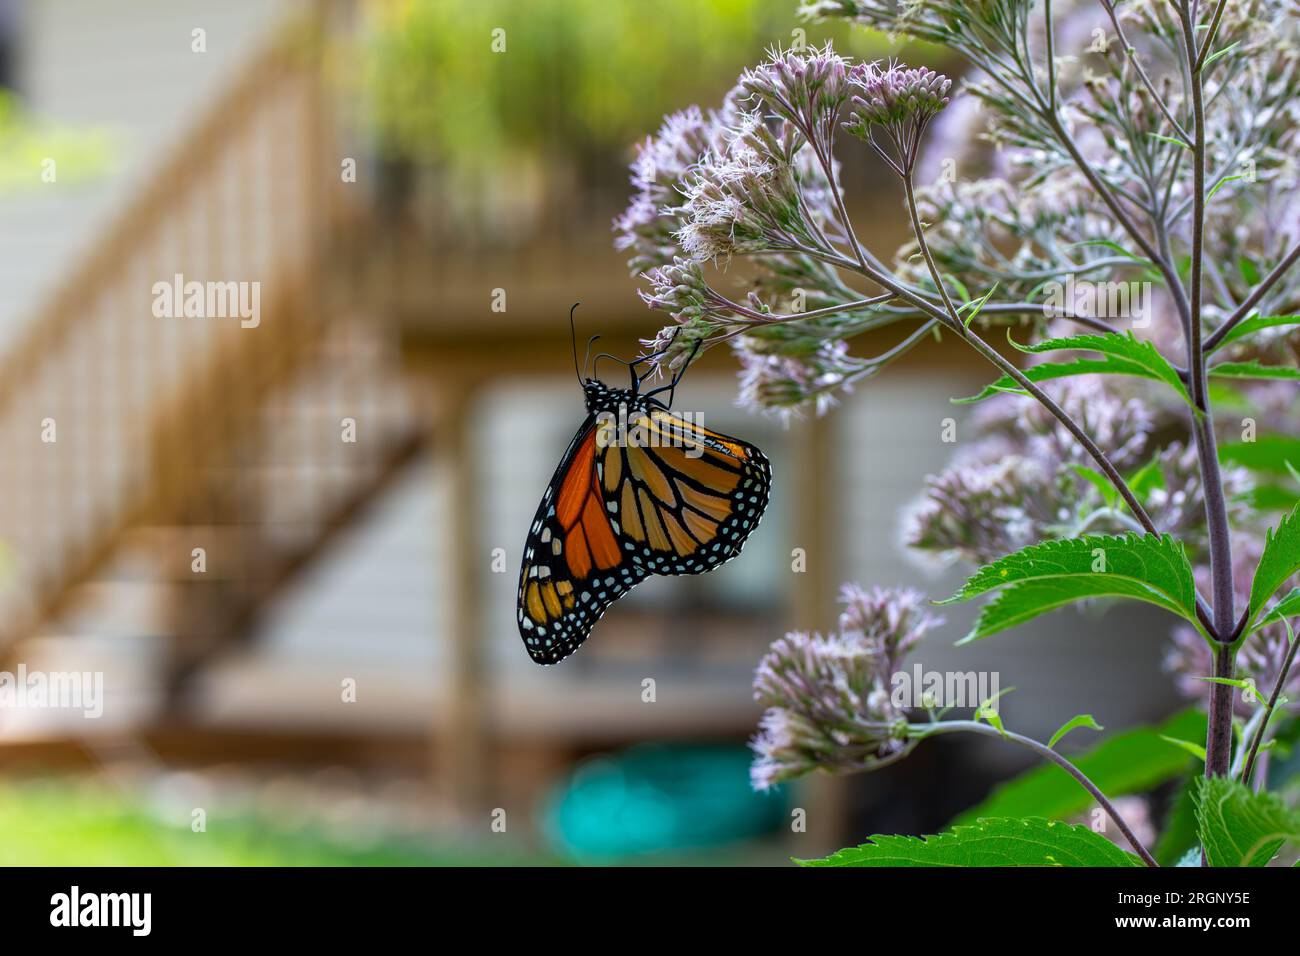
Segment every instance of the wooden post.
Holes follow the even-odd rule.
[[[488,824],[487,790],[490,737],[487,722],[487,674],[480,600],[483,543],[478,535],[477,518],[480,513],[478,470],[473,447],[473,408],[478,392],[477,383],[469,378],[439,375],[443,403],[436,438],[437,454],[448,463],[450,479],[449,533],[444,538],[451,543],[451,599],[448,616],[448,666],[446,674],[447,707],[443,726],[436,728],[441,786],[462,819]]]
[[[841,490],[834,481],[836,462],[833,445],[833,424],[835,418],[809,418],[801,428],[790,433],[795,439],[795,459],[802,463],[796,471],[791,546],[805,548],[807,564],[805,573],[794,575],[791,629],[828,631],[833,628],[838,614],[833,598],[839,582],[834,577],[842,566],[837,530],[843,525],[831,523]],[[794,803],[807,811],[807,832],[793,835],[792,845],[798,856],[814,856],[840,847],[847,808],[847,780],[817,772],[795,787]]]

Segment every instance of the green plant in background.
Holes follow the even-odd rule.
[[[105,131],[69,127],[42,121],[28,114],[11,92],[0,90],[0,193],[39,188],[45,180],[47,160],[54,160],[58,183],[77,183],[103,175],[111,165],[113,152],[111,138]]]
[[[936,621],[915,592],[847,587],[837,634],[791,634],[773,644],[754,681],[765,708],[752,777],[759,788],[811,772],[881,770],[937,734],[978,734],[1027,748],[1052,765],[1004,787],[946,834],[928,838],[881,836],[820,861],[825,865],[1265,865],[1300,838],[1300,815],[1287,789],[1300,679],[1291,619],[1300,614],[1300,522],[1294,433],[1300,249],[1295,101],[1300,95],[1300,22],[1284,0],[1236,3],[991,0],[976,3],[815,0],[803,10],[936,44],[962,56],[973,68],[962,90],[929,69],[857,60],[827,47],[778,52],[748,71],[715,109],[675,112],[640,150],[633,168],[634,197],[615,227],[650,304],[673,319],[647,347],[662,369],[679,369],[703,348],[726,342],[739,356],[741,401],[789,420],[807,409],[825,412],[840,394],[934,336],[952,335],[991,363],[1001,376],[972,398],[977,436],[928,487],[908,521],[907,544],[930,556],[979,566],[950,602],[988,599],[965,642],[984,639],[1071,604],[1138,600],[1162,608],[1176,621],[1169,661],[1177,680],[1206,706],[1160,729],[1117,736],[1072,761],[1057,750],[1063,737],[1101,728],[1090,714],[1067,718],[1049,742],[1034,741],[1004,725],[995,700],[898,699],[900,662]],[[913,237],[888,263],[860,239],[846,207],[837,150],[846,141],[894,174]],[[1186,776],[1195,763],[1153,852],[1111,798]],[[1092,830],[1059,821],[1094,805],[1105,811],[1131,854]],[[848,344],[862,333],[902,326],[899,344],[879,355],[854,356]],[[1023,370],[989,342],[994,329],[1028,357]],[[972,707],[969,720],[949,717],[953,707]],[[741,257],[753,270],[717,269]]]
[[[752,36],[791,36],[786,0],[658,0],[652,6],[579,0],[557,3],[521,3],[508,0],[400,0],[367,4],[358,78],[379,148],[387,156],[440,167],[451,181],[487,182],[497,175],[503,163],[518,163],[522,155],[538,162],[592,150],[621,155],[630,140],[673,104],[710,87],[725,88],[737,60],[757,55]],[[885,49],[883,38],[837,25],[799,28],[814,38],[835,38],[863,56]]]

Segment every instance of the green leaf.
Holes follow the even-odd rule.
[[[1080,335],[1051,339],[1029,346],[1022,346],[1012,341],[1013,346],[1024,352],[1036,354],[1066,350],[1080,350],[1100,353],[1102,358],[1080,358],[1065,362],[1052,362],[1031,366],[1023,370],[1023,374],[1034,382],[1091,373],[1132,375],[1162,382],[1175,390],[1184,401],[1191,403],[1185,386],[1174,368],[1151,343],[1138,340],[1130,333],[1081,334]],[[955,401],[959,404],[973,403],[1003,392],[1024,393],[1016,381],[1007,374],[976,395]]]
[[[1226,362],[1210,367],[1207,371],[1210,376],[1225,378],[1254,378],[1300,380],[1300,368],[1289,366],[1268,366],[1260,364],[1256,359],[1244,362]]]
[[[1148,135],[1158,140],[1179,146],[1184,149],[1191,150],[1191,145],[1179,139],[1148,131]]]
[[[1208,396],[1212,405],[1219,411],[1239,411],[1245,414],[1256,408],[1254,404],[1240,389],[1228,384],[1223,380],[1211,380],[1208,384]]]
[[[1280,600],[1253,626],[1251,630],[1256,630],[1284,619],[1300,616],[1300,588],[1293,588],[1287,595]]]
[[[1208,204],[1219,190],[1225,185],[1230,182],[1240,180],[1246,177],[1242,174],[1237,174],[1226,176],[1219,180],[1205,197],[1205,202]]]
[[[1151,264],[1149,259],[1138,255],[1111,240],[1099,238],[1072,243],[1072,247],[1085,247],[1096,246],[1106,248],[1132,260],[1136,263]]]
[[[975,720],[984,720],[997,729],[1004,738],[1006,734],[1004,725],[999,713],[996,709],[988,707],[980,707],[975,712],[974,716]]]
[[[1098,731],[1105,730],[1090,714],[1081,714],[1072,718],[1064,724],[1053,734],[1048,743],[1049,749],[1053,749],[1058,741],[1072,730],[1078,727],[1086,727]]]
[[[1194,794],[1200,778],[1198,773],[1179,786],[1177,795],[1172,802],[1161,829],[1160,835],[1151,852],[1161,866],[1177,865],[1184,856],[1194,850],[1197,855],[1197,865],[1199,865],[1199,846],[1196,823]]]
[[[1121,849],[1088,827],[1034,818],[1025,819],[993,818],[958,827],[946,833],[922,837],[887,835],[873,835],[861,846],[841,850],[822,859],[797,861],[806,866],[861,867],[1008,867],[1016,866],[1127,867],[1143,865],[1138,857]]]
[[[1276,315],[1272,316],[1254,316],[1244,320],[1230,330],[1216,345],[1214,351],[1261,330],[1275,327],[1300,325],[1300,315]],[[1254,279],[1247,280],[1250,285],[1256,285],[1259,280],[1258,273],[1254,272]],[[1250,269],[1254,271],[1254,266],[1250,264]],[[1242,261],[1248,264],[1248,260]],[[1243,264],[1243,275],[1245,268]]]
[[[1236,41],[1228,46],[1206,57],[1202,65],[1202,71],[1210,66],[1211,64],[1227,54],[1237,47],[1241,41]]]
[[[1197,759],[1204,765],[1206,758],[1206,749],[1202,745],[1170,736],[1162,735],[1161,739],[1167,743],[1180,749]]]
[[[1114,507],[1118,499],[1118,492],[1110,480],[1100,473],[1086,466],[1072,462],[1069,467],[1082,479],[1095,488],[1099,493],[1104,504],[1108,507]]]
[[[1134,494],[1141,500],[1145,500],[1152,490],[1165,488],[1164,476],[1160,466],[1160,461],[1158,453],[1148,462],[1128,477],[1127,482]]]
[[[1274,434],[1258,435],[1255,441],[1229,443],[1221,446],[1220,457],[1223,462],[1243,466],[1253,471],[1282,475],[1289,475],[1292,467],[1300,463],[1300,438]]]
[[[1196,812],[1201,842],[1210,866],[1230,866],[1263,867],[1272,859],[1286,842],[1300,841],[1300,812],[1289,807],[1275,794],[1254,791],[1238,782],[1224,776],[1201,779],[1197,790]]]
[[[1191,567],[1183,547],[1171,537],[1129,534],[1120,536],[1091,535],[1034,545],[978,569],[956,594],[939,604],[961,602],[1000,588],[1002,592],[983,608],[973,630],[959,643],[965,643],[994,634],[1062,606],[1092,597],[1127,597],[1160,606],[1200,627],[1196,617],[1195,588]]]
[[[1192,678],[1200,681],[1235,687],[1241,690],[1255,692],[1256,688],[1254,683],[1253,678],[1240,679],[1205,676]]]
[[[971,299],[970,293],[967,288],[957,277],[950,274],[944,273],[943,278],[945,282],[955,287],[963,304],[969,303]]]
[[[1093,747],[1071,757],[1072,762],[1082,771],[1109,797],[1144,792],[1185,773],[1189,763],[1185,753],[1161,740],[1162,736],[1189,739],[1206,736],[1206,716],[1194,707],[1177,714],[1159,727],[1138,727],[1108,737]],[[1054,764],[1041,764],[999,786],[981,803],[967,810],[953,821],[956,825],[972,823],[982,817],[1042,817],[1060,819],[1083,812],[1093,805],[1092,797],[1066,772]]]
[[[1252,581],[1248,612],[1248,627],[1267,601],[1280,589],[1284,582],[1300,569],[1300,505],[1281,520],[1277,528],[1268,530],[1263,551]]]
[[[1300,500],[1300,494],[1294,489],[1271,483],[1258,484],[1240,496],[1240,500],[1256,511],[1272,511],[1289,512]]]
[[[966,316],[963,322],[964,327],[968,328],[997,289],[999,283],[995,282],[988,292],[979,299],[974,302],[967,302],[957,309],[959,315],[964,309],[970,309],[970,314]]]

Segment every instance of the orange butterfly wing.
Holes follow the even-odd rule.
[[[628,415],[629,441],[598,448],[603,494],[616,504],[623,538],[637,545],[628,551],[653,573],[670,575],[703,573],[735,557],[765,510],[770,494],[770,466],[765,456],[753,445],[713,432],[660,408],[651,407]]]
[[[593,416],[580,428],[541,501],[526,543],[518,593],[517,620],[525,645],[534,661],[543,664],[556,663],[576,650],[611,603],[645,577],[647,572],[622,552],[600,488],[597,467],[597,431]]]
[[[763,514],[769,500],[771,475],[769,462],[755,446],[709,430],[676,416],[659,402],[629,396],[628,435],[619,435],[611,423],[592,414],[578,431],[545,493],[526,542],[518,594],[517,623],[529,653],[538,664],[556,663],[575,651],[611,604],[650,574],[676,575],[704,573],[736,556]]]

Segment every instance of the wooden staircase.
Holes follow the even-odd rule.
[[[320,4],[276,34],[151,179],[148,188],[67,278],[20,344],[0,360],[0,508],[0,655],[12,657],[25,639],[50,631],[124,549],[146,546],[169,593],[167,686],[172,702],[180,703],[195,672],[218,651],[247,639],[276,593],[325,549],[420,451],[425,437],[403,384],[395,332],[365,290],[368,221],[340,173],[343,157],[330,120],[321,66],[326,6]],[[259,283],[260,322],[243,328],[239,317],[161,317],[155,313],[155,285],[181,275],[185,281]]]

